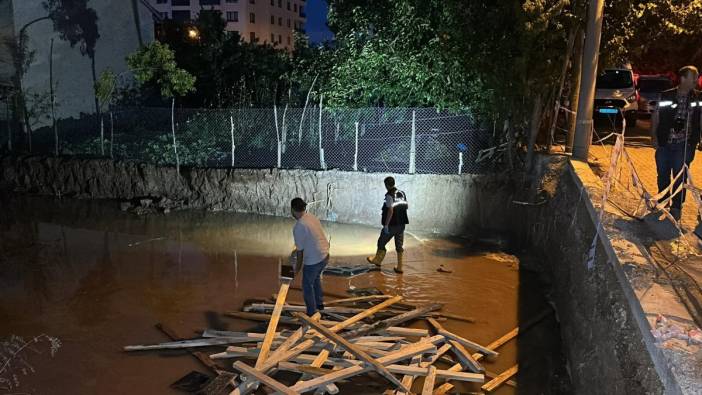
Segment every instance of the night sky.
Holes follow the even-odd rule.
[[[307,18],[305,28],[311,43],[319,43],[333,38],[333,34],[326,25],[327,15],[327,3],[323,0],[307,0],[306,10]]]

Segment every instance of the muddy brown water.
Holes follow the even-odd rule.
[[[3,195],[0,201],[0,394],[162,394],[179,393],[168,386],[192,370],[207,371],[185,352],[150,352],[129,354],[121,351],[123,346],[168,341],[153,325],[160,322],[189,338],[206,328],[247,331],[257,324],[225,317],[220,313],[241,308],[247,298],[269,298],[279,287],[280,263],[292,248],[291,219],[239,214],[187,211],[141,217],[119,211],[116,203],[64,200],[50,198]],[[324,290],[342,294],[349,287],[377,287],[387,293],[402,295],[410,303],[444,302],[444,311],[475,318],[475,324],[451,320],[444,322],[446,328],[485,346],[548,307],[541,276],[521,269],[519,258],[488,246],[478,246],[469,240],[412,234],[407,235],[405,275],[399,276],[391,272],[395,257],[391,244],[384,270],[348,278],[324,276]],[[487,370],[500,373],[519,362],[518,389],[504,385],[496,394],[569,393],[569,386],[557,323],[553,314],[532,329],[499,349],[499,358],[485,363]],[[378,228],[324,223],[332,239],[332,264],[345,265],[359,264],[374,251]],[[381,393],[387,386],[381,378],[373,378],[341,386],[342,393]],[[478,385],[458,386],[461,394],[480,390]],[[288,300],[302,301],[301,292],[292,290]],[[55,338],[53,357],[47,336]],[[453,273],[436,272],[440,264]],[[424,322],[415,322],[414,327],[426,327]],[[16,345],[27,345],[19,352]]]

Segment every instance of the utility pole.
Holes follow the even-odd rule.
[[[582,66],[582,76],[580,94],[578,105],[575,136],[573,150],[573,157],[578,160],[587,161],[589,149],[592,137],[593,119],[593,109],[595,93],[595,87],[603,18],[604,0],[590,0],[589,5],[585,42]]]

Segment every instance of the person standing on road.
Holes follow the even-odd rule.
[[[296,249],[295,253],[296,257],[295,275],[302,269],[303,273],[302,284],[304,301],[306,306],[306,314],[311,317],[316,312],[324,309],[323,300],[323,293],[320,277],[329,260],[329,242],[318,218],[306,211],[306,202],[298,197],[291,200],[291,214],[297,220],[292,230]]]
[[[377,244],[377,250],[375,256],[366,258],[371,263],[380,266],[386,254],[386,246],[389,241],[394,238],[397,256],[397,264],[394,268],[395,273],[403,273],[403,247],[405,226],[409,223],[407,214],[408,204],[406,194],[395,187],[395,181],[393,177],[388,177],[383,181],[387,191],[382,209],[381,225],[383,226]]]
[[[672,180],[671,175],[677,176],[685,164],[689,166],[694,159],[695,151],[700,143],[700,134],[702,130],[702,95],[696,88],[699,75],[698,69],[693,66],[685,66],[678,71],[679,85],[672,89],[663,92],[653,115],[651,128],[657,171],[657,180],[659,193],[669,187]],[[685,196],[685,189],[672,198],[671,214],[678,222],[681,217],[681,211]],[[687,174],[683,174],[673,185],[672,192],[676,191],[678,187],[686,181]],[[666,199],[670,194],[666,194],[661,200]]]

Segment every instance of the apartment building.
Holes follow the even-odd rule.
[[[238,32],[245,41],[271,44],[290,51],[294,45],[293,33],[297,30],[303,31],[306,18],[305,10],[306,0],[149,0],[152,6],[160,13],[163,18],[179,21],[188,21],[196,19],[198,14],[203,10],[219,10],[227,22],[226,30]]]

